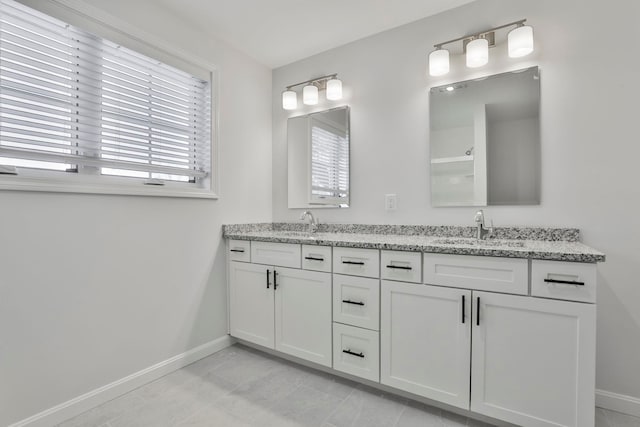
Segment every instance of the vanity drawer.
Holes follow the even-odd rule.
[[[251,258],[250,241],[246,240],[229,240],[228,245],[228,259],[231,261],[235,261],[250,262]]]
[[[424,283],[436,285],[503,293],[528,295],[528,259],[490,257],[459,255],[424,253]]]
[[[379,330],[379,315],[380,281],[376,279],[333,274],[333,320],[339,322],[351,325],[374,330]]]
[[[532,296],[539,297],[573,301],[592,303],[596,303],[596,264],[571,262],[539,260],[532,260],[531,285],[531,292]]]
[[[334,273],[379,278],[379,251],[376,249],[362,249],[337,247],[333,249],[333,268]]]
[[[422,279],[422,254],[418,252],[392,251],[383,250],[381,253],[381,278],[390,280],[420,283]]]
[[[331,272],[332,258],[331,246],[302,245],[302,269],[326,272]]]
[[[333,323],[333,368],[339,371],[377,382],[379,381],[379,333],[371,330],[359,328],[338,323]]]
[[[301,268],[301,245],[297,244],[277,243],[253,241],[251,245],[251,259],[253,263],[295,268]]]

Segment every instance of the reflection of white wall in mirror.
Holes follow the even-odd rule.
[[[473,191],[473,205],[478,206],[483,206],[487,204],[487,120],[486,105],[480,104],[474,108],[474,158],[473,162],[474,166]]]
[[[510,120],[489,120],[488,127],[489,140],[487,164],[488,168],[488,204],[495,205],[534,204],[539,202],[540,153],[536,150],[540,149],[536,143],[539,139],[539,122],[537,116]],[[496,168],[492,165],[502,165]]]
[[[473,126],[469,125],[438,130],[431,133],[430,143],[432,148],[432,159],[438,159],[464,156],[466,152],[473,146],[474,130]]]
[[[304,208],[308,206],[304,203],[305,199],[297,196],[306,194],[309,187],[309,182],[304,178],[308,176],[309,151],[308,136],[309,132],[309,128],[307,116],[289,118],[287,126],[288,140],[288,195],[289,199],[288,204],[290,208]]]

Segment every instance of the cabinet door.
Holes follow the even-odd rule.
[[[474,306],[479,312],[474,313],[472,360],[472,387],[471,410],[476,412],[520,425],[536,427],[541,426],[594,427],[595,363],[595,305],[473,291]]]
[[[382,281],[381,318],[381,383],[460,408],[469,409],[469,392],[471,329],[471,291],[433,286],[386,281]]]
[[[331,273],[310,271],[276,267],[275,310],[275,323],[276,327],[275,344],[276,350],[329,367],[332,365],[331,296]]]
[[[274,293],[272,279],[273,267],[233,261],[229,263],[230,293],[230,334],[235,337],[270,348],[274,348]]]

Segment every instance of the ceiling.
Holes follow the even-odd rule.
[[[326,0],[320,1],[300,0],[145,0],[153,8],[162,7],[170,14],[212,37],[223,40],[267,66],[276,68],[356,40],[469,3],[475,0]],[[130,0],[112,0],[108,2],[89,0],[87,2],[103,8],[111,3],[130,3]]]

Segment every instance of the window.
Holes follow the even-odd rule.
[[[345,120],[339,122],[318,116],[314,116],[311,120],[311,203],[320,201],[338,204],[345,204],[349,195],[349,138]]]
[[[0,0],[0,165],[17,167],[18,177],[38,177],[47,181],[62,179],[66,182],[92,183],[119,186],[150,184],[169,187],[173,190],[209,190],[211,186],[211,83],[141,54],[79,29],[10,0]]]

